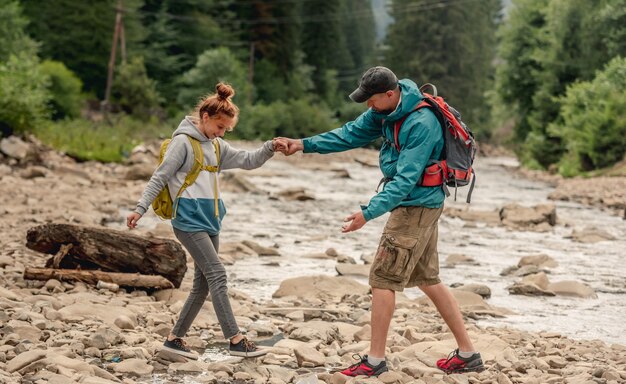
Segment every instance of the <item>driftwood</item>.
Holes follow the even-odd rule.
[[[34,250],[54,255],[47,263],[46,267],[69,269],[94,270],[99,269],[106,272],[139,273],[146,275],[160,275],[171,281],[175,288],[179,287],[186,271],[186,256],[181,246],[178,242],[169,239],[144,237],[131,234],[127,232],[103,228],[87,227],[65,224],[47,224],[29,229],[27,235],[27,247]]]
[[[81,281],[86,283],[95,285],[100,281],[110,283],[114,283],[120,286],[165,289],[173,288],[173,283],[161,276],[155,275],[144,275],[133,273],[123,273],[83,270],[58,269],[44,268],[36,268],[26,267],[24,274],[24,278],[34,280],[43,280],[56,279],[60,281]]]

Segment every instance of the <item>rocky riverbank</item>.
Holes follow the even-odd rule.
[[[32,143],[4,139],[0,146],[0,193],[7,198],[2,208],[0,251],[0,383],[145,383],[149,382],[252,383],[500,383],[626,383],[626,341],[574,340],[558,332],[528,332],[513,326],[483,326],[481,320],[506,318],[514,312],[488,298],[497,284],[463,284],[453,291],[469,324],[470,332],[488,367],[481,373],[445,375],[433,367],[436,360],[448,354],[455,347],[451,335],[426,298],[400,294],[389,337],[388,359],[392,370],[376,379],[347,379],[333,370],[353,363],[353,354],[368,352],[370,291],[356,271],[366,268],[382,222],[369,224],[362,230],[369,240],[351,240],[328,229],[341,219],[331,210],[343,209],[339,216],[350,213],[350,206],[339,208],[330,202],[356,199],[350,194],[370,196],[372,182],[365,186],[360,179],[376,161],[376,152],[363,150],[323,157],[277,155],[268,166],[249,174],[235,172],[223,175],[224,189],[230,194],[227,203],[238,222],[227,222],[222,247],[223,261],[232,267],[259,259],[254,281],[244,285],[242,276],[229,276],[238,288],[229,290],[237,321],[252,339],[273,344],[265,357],[247,360],[225,356],[223,341],[211,303],[207,301],[189,333],[187,343],[200,352],[207,350],[199,361],[188,361],[159,351],[163,339],[172,326],[190,288],[192,274],[188,272],[180,289],[154,292],[102,289],[80,283],[23,280],[24,267],[44,265],[46,257],[24,247],[26,231],[33,226],[53,222],[122,228],[125,212],[133,207],[154,165],[155,146],[138,148],[127,165],[81,163]],[[442,262],[449,270],[462,272],[482,263],[478,257],[457,246],[458,239],[445,235],[453,228],[496,228],[502,233],[566,234],[563,247],[573,248],[598,241],[615,241],[615,232],[586,232],[577,240],[559,216],[552,202],[530,207],[499,203],[497,196],[489,201],[497,206],[497,210],[471,209],[451,203],[443,219]],[[490,278],[504,280],[511,297],[578,297],[582,300],[604,292],[584,281],[563,281],[554,269],[571,267],[547,255],[530,257],[519,249],[514,265],[504,263]],[[626,178],[580,180],[575,188],[562,187],[560,201],[585,196],[601,196],[585,202],[605,205],[612,210],[624,203],[624,196],[612,190]],[[266,280],[258,267],[269,274],[288,270],[296,248],[302,251],[294,268],[302,273],[270,286],[270,297],[256,296],[253,288]],[[305,273],[304,259],[335,266],[349,276]],[[137,232],[146,236],[172,236],[167,223],[147,222]],[[303,188],[296,175],[306,178],[310,171],[324,174],[324,186]],[[624,282],[615,281],[613,295],[620,295]],[[471,238],[473,243],[488,243],[490,238]],[[257,212],[260,202],[264,207],[265,218]],[[268,222],[277,229],[267,231]]]

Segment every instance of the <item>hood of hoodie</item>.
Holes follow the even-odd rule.
[[[186,116],[181,122],[171,137],[174,137],[181,134],[185,134],[194,138],[201,142],[211,141],[205,136],[199,129],[195,124],[192,116]]]
[[[402,118],[413,110],[417,105],[424,98],[415,82],[409,79],[403,79],[399,81],[399,85],[401,92],[401,97],[400,102],[396,109],[384,119],[391,121],[396,121]]]

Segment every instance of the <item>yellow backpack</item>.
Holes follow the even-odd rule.
[[[214,174],[216,179],[214,184],[215,192],[214,198],[215,202],[215,216],[219,217],[217,181],[217,176],[219,171],[220,159],[220,148],[217,140],[212,140],[215,147],[217,162],[217,166],[204,165],[204,158],[202,148],[200,142],[191,136],[187,136],[193,148],[194,160],[191,170],[187,175],[176,196],[176,205],[172,200],[167,182],[152,203],[152,207],[156,215],[164,219],[172,219],[176,217],[177,203],[178,199],[182,194],[184,190],[195,182],[201,171],[205,170]],[[165,139],[161,145],[159,156],[159,166],[163,161],[167,147],[172,139]]]

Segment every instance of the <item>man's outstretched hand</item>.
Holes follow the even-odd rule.
[[[362,211],[359,211],[352,214],[344,219],[344,223],[342,227],[342,233],[346,233],[358,230],[363,227],[366,223],[364,216]]]
[[[303,151],[304,147],[301,139],[293,139],[281,137],[278,137],[274,139],[277,142],[281,143],[281,146],[277,148],[275,146],[275,150],[281,152],[287,156],[291,155],[299,151]]]

